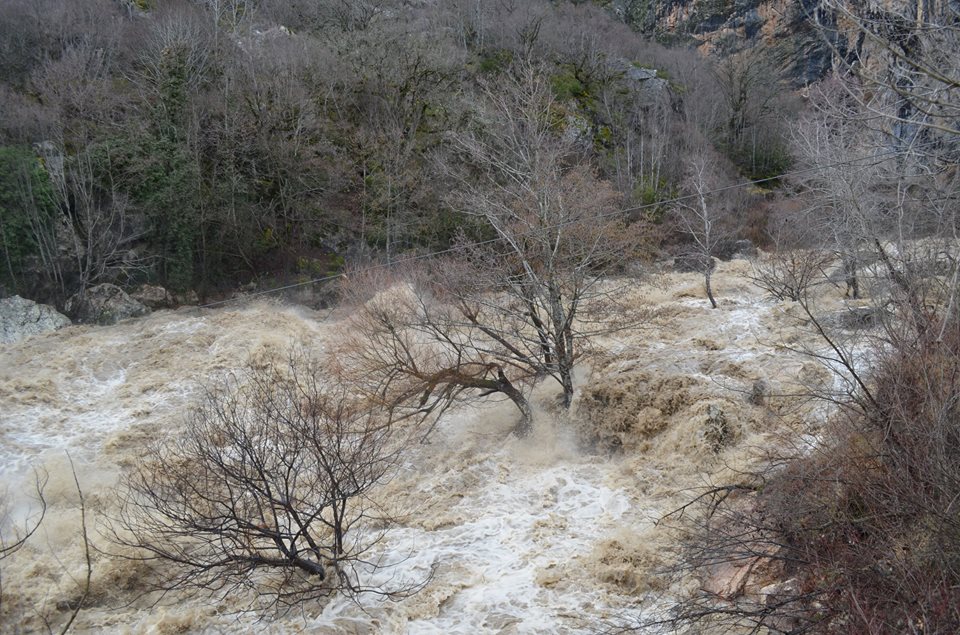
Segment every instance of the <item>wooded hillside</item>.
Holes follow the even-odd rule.
[[[62,304],[69,295],[103,281],[130,287],[149,281],[181,293],[195,288],[204,298],[252,281],[264,286],[338,273],[346,259],[446,248],[456,236],[483,237],[485,230],[450,201],[461,162],[454,142],[466,134],[484,134],[483,97],[530,67],[548,82],[555,97],[554,128],[576,142],[578,156],[619,194],[621,206],[658,223],[666,210],[655,204],[679,193],[690,156],[709,146],[720,150],[722,180],[775,175],[789,165],[783,118],[796,108],[775,61],[761,51],[729,59],[705,58],[687,46],[667,48],[630,29],[611,6],[541,0],[517,3],[280,0],[124,1],[13,0],[0,7],[0,207],[0,280],[6,291]]]

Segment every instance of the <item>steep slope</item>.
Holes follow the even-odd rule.
[[[796,86],[801,86],[820,80],[832,66],[832,49],[810,22],[814,15],[830,24],[832,17],[817,0],[613,0],[606,3],[615,15],[638,30],[666,42],[692,42],[703,52],[725,55],[756,47],[762,47],[779,62]],[[847,47],[846,40],[835,42],[841,51]]]

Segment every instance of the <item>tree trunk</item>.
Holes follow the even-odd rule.
[[[514,428],[513,432],[517,437],[522,438],[528,435],[532,429],[533,418],[532,415],[532,409],[528,401],[521,391],[516,388],[501,372],[498,383],[499,385],[499,390],[513,402],[521,413],[521,418]]]
[[[564,365],[560,370],[560,378],[563,391],[563,399],[562,404],[565,409],[569,409],[571,405],[574,392],[573,379],[573,371],[572,367]]]
[[[858,274],[857,273],[858,265],[856,257],[852,256],[843,257],[843,265],[844,269],[846,286],[845,297],[850,296],[854,299],[859,299],[860,296],[859,291]]]
[[[311,561],[297,556],[293,556],[292,561],[295,567],[311,575],[317,576],[322,580],[326,578],[325,570],[322,564]]]
[[[561,382],[564,392],[563,405],[565,409],[569,409],[572,403],[574,391],[573,378],[574,367],[576,358],[574,354],[575,346],[573,331],[568,319],[563,330],[563,339],[565,343],[565,350],[566,354],[561,367]]]
[[[711,282],[712,272],[708,269],[705,273],[705,287],[707,296],[711,304],[712,308],[716,309],[718,306],[713,294]]]
[[[17,271],[15,270],[11,259],[5,232],[4,231],[2,222],[0,222],[0,245],[2,245],[3,251],[5,257],[7,269],[9,273],[9,278],[13,286],[13,291],[16,293],[20,291],[18,287],[17,276]]]

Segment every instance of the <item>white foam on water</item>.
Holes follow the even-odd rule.
[[[626,529],[640,535],[673,503],[668,492],[702,484],[701,480],[681,483],[674,478],[700,479],[696,468],[658,464],[624,476],[624,465],[644,465],[645,457],[613,458],[580,454],[571,439],[568,425],[541,411],[534,434],[524,441],[508,437],[516,412],[503,403],[488,407],[454,411],[439,426],[430,444],[410,449],[395,481],[385,486],[385,496],[406,513],[370,555],[393,565],[367,573],[361,583],[386,588],[428,582],[420,592],[405,598],[335,598],[278,621],[228,615],[233,597],[217,605],[193,597],[176,598],[173,607],[91,605],[79,615],[77,632],[160,633],[168,632],[255,633],[271,632],[444,633],[553,633],[590,631],[600,623],[634,616],[647,598],[604,581],[584,566],[604,540]],[[75,327],[31,338],[0,351],[0,479],[28,481],[30,464],[44,463],[68,450],[89,471],[116,472],[121,461],[135,461],[151,437],[177,431],[205,382],[238,368],[264,352],[282,353],[293,343],[322,348],[330,326],[303,309],[259,305],[243,309],[163,312],[107,328]],[[665,317],[645,330],[609,337],[602,344],[630,366],[655,373],[691,374],[708,387],[698,399],[723,393],[724,387],[701,381],[728,362],[747,365],[749,373],[775,373],[789,365],[765,343],[776,339],[777,316],[771,304],[749,293],[714,310],[703,299],[664,299]],[[9,568],[11,583],[54,585],[25,560],[22,571]],[[98,562],[99,572],[110,568],[106,558]],[[73,535],[72,556],[81,554]],[[29,557],[42,562],[39,547]]]
[[[334,600],[310,626],[318,629],[333,628],[345,619],[359,619],[367,610],[383,623],[384,632],[470,634],[510,632],[543,633],[582,629],[590,620],[608,619],[623,609],[609,591],[585,574],[553,588],[538,581],[538,575],[553,567],[563,567],[578,556],[586,557],[600,538],[624,523],[638,521],[633,503],[625,493],[607,485],[611,468],[610,462],[563,456],[547,467],[541,461],[529,466],[516,456],[530,440],[502,443],[482,459],[454,472],[456,464],[446,464],[417,475],[421,489],[456,498],[457,503],[437,510],[424,526],[404,526],[390,531],[381,547],[395,558],[396,564],[375,574],[368,582],[382,582],[389,588],[390,580],[417,583],[434,574],[423,591],[408,598],[391,601],[362,601],[362,609],[344,598]],[[462,419],[457,425],[478,425],[477,420]],[[458,491],[462,482],[473,485]]]

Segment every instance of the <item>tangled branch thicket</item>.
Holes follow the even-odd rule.
[[[830,153],[873,152],[870,160],[806,179],[823,239],[806,250],[768,259],[758,267],[757,279],[770,293],[795,300],[823,346],[813,355],[828,365],[844,388],[828,396],[836,407],[814,443],[776,455],[736,482],[711,489],[670,517],[684,540],[681,572],[698,576],[701,588],[676,606],[669,624],[724,630],[789,633],[960,633],[960,316],[957,311],[958,263],[956,239],[960,198],[955,161],[960,136],[956,127],[960,18],[954,3],[905,3],[858,4],[827,0],[823,8],[834,10],[862,44],[850,51],[834,81],[819,87],[815,117],[801,128],[799,151],[811,164],[831,166]],[[812,288],[828,252],[836,253],[855,309],[872,313],[856,327],[869,330],[871,346],[853,347],[816,304]],[[819,25],[830,42],[838,42],[840,20]],[[861,272],[868,262],[874,264],[869,286],[861,284]]]
[[[685,537],[684,571],[694,572],[704,580],[701,591],[677,608],[676,621],[762,632],[826,632],[877,633],[892,632],[953,633],[960,629],[960,409],[960,329],[954,320],[939,338],[940,318],[930,314],[920,336],[913,328],[894,333],[893,346],[879,360],[867,391],[835,415],[823,440],[808,455],[780,457],[736,484],[711,490],[682,511],[690,514],[679,524]]]
[[[384,589],[363,581],[379,567],[377,562],[364,560],[385,533],[391,517],[371,496],[374,487],[388,480],[405,443],[401,433],[341,387],[325,381],[324,370],[301,355],[293,355],[287,364],[269,363],[251,368],[210,391],[183,431],[156,444],[138,467],[125,477],[121,490],[121,510],[109,527],[116,543],[134,549],[128,557],[149,564],[155,590],[189,589],[220,597],[244,589],[269,606],[285,608],[338,591],[351,592],[400,593],[406,589]]]

